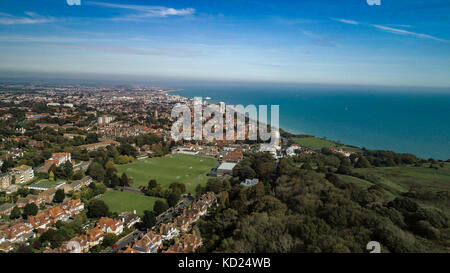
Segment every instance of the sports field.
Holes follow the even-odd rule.
[[[142,216],[145,210],[153,210],[153,206],[156,200],[164,200],[160,198],[151,197],[135,193],[128,192],[124,192],[113,190],[109,190],[100,196],[99,199],[104,201],[108,206],[111,212],[115,212],[119,213],[127,211],[132,213],[135,209],[138,215]]]
[[[195,187],[199,184],[204,185],[208,179],[206,175],[216,164],[216,160],[212,158],[179,154],[172,154],[164,157],[154,158],[148,158],[135,161],[129,164],[121,165],[117,166],[119,173],[125,172],[128,177],[132,177],[134,181],[133,187],[147,186],[150,179],[154,179],[165,187],[168,188],[171,183],[176,182],[185,183],[187,192],[195,193]]]

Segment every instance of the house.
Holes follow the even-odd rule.
[[[281,147],[276,145],[264,143],[262,144],[260,144],[259,152],[267,152],[271,154],[274,158],[278,158],[277,151],[281,149]]]
[[[104,232],[100,229],[96,227],[97,228],[90,229],[86,231],[86,235],[89,243],[89,248],[93,247],[99,244],[103,241],[104,237]]]
[[[101,217],[99,221],[97,223],[96,227],[103,231],[105,233],[112,233],[116,235],[122,234],[124,226],[123,223],[121,219],[114,219],[107,217]]]
[[[37,229],[46,230],[50,227],[52,223],[52,219],[50,213],[49,215],[48,211],[41,211],[43,212],[39,212],[36,216],[29,216],[27,219],[27,224],[33,229]]]
[[[136,214],[136,211],[132,212],[134,213],[129,212],[125,212],[120,215],[119,216],[119,217],[122,221],[125,227],[128,228],[132,227],[132,226],[140,221],[140,217]]]
[[[136,240],[133,246],[129,251],[128,249],[128,253],[156,253],[158,250],[162,245],[162,236],[151,231],[142,236],[141,240]]]
[[[233,174],[233,171],[234,167],[238,164],[234,163],[224,162],[217,168],[217,174],[218,176],[231,175]]]
[[[15,204],[11,203],[6,203],[1,205],[0,206],[0,214],[9,215],[10,215],[11,212],[15,206]]]
[[[34,172],[32,168],[32,167],[26,165],[22,165],[18,167],[12,169],[12,173],[15,177],[15,184],[20,184],[25,183],[33,179],[34,177]]]
[[[82,235],[72,239],[66,244],[66,248],[69,249],[70,253],[86,253],[88,252],[90,247],[88,237],[87,235]]]
[[[354,154],[357,154],[354,152],[350,151],[346,151],[340,148],[336,148],[332,147],[328,149],[332,152],[341,154],[347,157],[349,157]]]
[[[59,205],[48,209],[48,211],[51,217],[53,222],[61,221],[65,221],[68,220],[69,216],[69,215],[65,213],[65,211],[61,208],[63,207]]]
[[[11,243],[5,242],[4,242],[0,244],[0,251],[8,253],[6,252],[8,252],[14,249]]]
[[[259,179],[255,178],[253,179],[246,179],[239,184],[246,187],[251,187],[256,185],[257,183],[258,185]]]
[[[14,224],[6,230],[5,235],[6,240],[10,242],[11,243],[22,242],[30,238],[34,238],[35,237],[35,233],[33,232],[32,228],[23,222],[17,222],[19,223]]]
[[[178,230],[181,231],[187,231],[189,228],[192,222],[192,218],[183,216],[177,216],[173,221],[173,223]]]
[[[173,245],[169,247],[166,251],[163,251],[163,253],[193,253],[198,248],[202,245],[202,238],[196,235],[195,231],[191,234],[185,234],[180,238],[175,239],[175,241]]]
[[[243,155],[242,152],[238,151],[229,151],[231,152],[227,152],[222,158],[222,161],[225,162],[238,163],[243,159]]]
[[[295,156],[297,154],[296,151],[301,149],[301,148],[298,144],[294,144],[292,145],[286,149],[286,155],[289,156]]]
[[[62,208],[67,215],[72,216],[73,216],[80,213],[84,208],[84,205],[79,198],[77,199],[71,199],[63,202],[62,207]]]
[[[162,237],[165,240],[169,240],[179,234],[179,230],[173,224],[169,222],[170,223],[164,224],[164,223],[160,225],[159,233]]]
[[[16,202],[16,206],[20,208],[22,208],[26,206],[26,205],[30,203],[34,203],[37,207],[38,206],[43,202],[46,201],[37,195],[29,195],[23,198],[19,198]]]
[[[72,182],[71,184],[66,184],[64,187],[65,194],[70,192],[79,190],[86,186],[88,186],[93,180],[90,176],[86,176],[80,180]]]
[[[52,155],[50,159],[46,160],[44,166],[46,166],[50,164],[50,166],[54,164],[59,167],[62,163],[63,164],[68,161],[71,161],[71,154],[69,153],[52,153]]]
[[[43,201],[47,203],[51,203],[53,201],[54,197],[55,194],[57,189],[55,188],[51,188],[39,194]]]

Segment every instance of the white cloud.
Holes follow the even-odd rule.
[[[402,29],[381,25],[373,24],[361,23],[357,21],[345,19],[341,19],[331,18],[332,20],[340,22],[347,24],[356,25],[362,25],[369,26],[385,31],[395,34],[407,36],[412,36],[417,38],[426,39],[437,41],[441,42],[450,43],[450,41],[426,34],[413,32]],[[399,27],[409,28],[412,26],[410,25],[397,25]]]
[[[87,4],[93,5],[110,8],[124,9],[127,10],[137,11],[138,13],[134,14],[130,14],[124,17],[121,17],[121,19],[146,18],[151,17],[156,17],[179,16],[187,16],[195,14],[195,9],[189,8],[178,9],[160,6],[136,5],[115,4],[109,3],[97,2],[91,1]]]
[[[32,24],[47,23],[56,21],[56,19],[52,17],[47,17],[41,16],[33,12],[26,12],[24,13],[28,16],[26,17],[20,17],[11,15],[7,13],[4,13],[0,12],[0,24],[6,25],[25,24]]]
[[[331,18],[333,20],[347,24],[355,25],[359,25],[360,23],[357,21],[345,19],[341,19]]]
[[[417,33],[400,29],[389,27],[381,25],[372,25],[373,27],[392,33],[401,35],[412,36],[419,38],[426,39],[428,39],[442,42],[449,43],[450,41],[433,36],[427,34]]]

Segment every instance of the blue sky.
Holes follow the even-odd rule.
[[[381,6],[369,6],[365,0],[344,0],[250,1],[230,0],[226,1],[200,0],[183,1],[111,0],[82,1],[80,6],[69,6],[65,0],[1,0],[0,7],[0,70],[4,73],[28,73],[109,75],[116,77],[169,78],[201,80],[294,82],[306,83],[412,86],[450,87],[450,2],[446,0],[381,0]]]

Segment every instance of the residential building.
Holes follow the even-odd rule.
[[[251,179],[246,179],[239,184],[246,187],[251,187],[256,185],[257,183],[258,185],[259,179],[255,178]]]
[[[34,178],[34,172],[32,168],[32,167],[26,165],[22,165],[18,167],[12,169],[12,173],[15,177],[15,184],[19,184],[26,183],[30,181]]]
[[[99,221],[97,223],[96,227],[103,231],[105,233],[112,233],[116,235],[122,234],[124,226],[123,223],[121,219],[114,219],[107,217],[101,217]]]
[[[16,205],[12,203],[7,203],[0,205],[0,214],[9,215],[10,215],[11,212]]]

